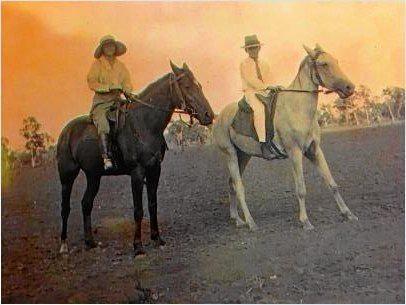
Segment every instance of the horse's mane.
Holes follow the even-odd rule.
[[[155,90],[156,88],[160,86],[163,81],[168,77],[170,73],[166,73],[166,74],[154,81],[141,90],[138,94],[141,99],[150,93],[150,92]]]
[[[300,76],[301,72],[304,67],[308,62],[310,57],[309,55],[308,55],[304,57],[299,66],[298,72],[297,73],[294,79],[290,85],[288,86],[290,87],[294,85],[296,81],[298,81],[300,85],[301,83]]]

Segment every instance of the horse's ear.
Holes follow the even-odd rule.
[[[172,70],[175,74],[176,75],[180,74],[181,72],[182,74],[182,70],[178,67],[170,60],[170,65]]]
[[[187,64],[185,63],[183,63],[183,69],[186,71],[190,71],[190,70]]]
[[[266,103],[269,101],[269,97],[267,96],[261,95],[263,94],[255,93],[255,95],[261,102]]]
[[[316,52],[310,48],[303,44],[303,47],[311,58],[313,59],[316,58]]]
[[[317,43],[316,42],[315,51],[320,52],[325,52],[321,46]]]

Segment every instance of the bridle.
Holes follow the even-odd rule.
[[[131,102],[137,103],[159,111],[166,112],[171,112],[190,115],[192,117],[196,117],[197,112],[188,105],[180,87],[178,81],[183,78],[187,74],[183,73],[177,76],[173,73],[169,73],[169,84],[170,96],[172,100],[177,100],[181,102],[176,106],[174,110],[172,109],[160,107],[143,101],[139,98],[125,93],[124,94],[127,100]],[[149,100],[152,101],[152,99]]]
[[[316,56],[313,59],[311,56],[311,60],[313,68],[313,69],[310,70],[310,74],[312,82],[316,85],[319,86],[326,87],[321,77],[317,67],[317,60],[320,55],[324,53],[325,52],[317,52]],[[315,82],[314,79],[313,75],[315,75],[318,83]],[[314,71],[314,74],[311,72]]]
[[[314,58],[310,57],[311,61],[310,77],[312,82],[318,87],[319,86],[326,88],[325,84],[322,79],[320,75],[319,71],[317,67],[317,62],[316,62],[319,56],[325,52],[318,52]],[[299,92],[306,93],[320,93],[329,94],[335,92],[334,90],[324,90],[320,89],[312,90],[289,89],[281,89],[280,92],[296,92],[301,93]],[[317,81],[315,81],[314,76],[315,76]]]
[[[186,114],[190,115],[192,117],[196,117],[198,113],[192,108],[190,107],[186,101],[185,97],[179,85],[178,80],[182,79],[185,75],[185,73],[181,73],[181,74],[177,76],[173,73],[170,73],[169,78],[169,84],[171,99],[173,99],[173,94],[175,93],[176,94],[176,98],[180,101],[180,105],[177,108],[181,110],[175,110],[174,113]]]

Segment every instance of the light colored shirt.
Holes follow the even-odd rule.
[[[255,61],[252,58],[248,57],[241,62],[240,67],[240,71],[242,82],[242,88],[244,92],[251,91],[257,91],[262,90],[269,86],[271,81],[270,76],[270,70],[269,65],[264,61],[258,58],[258,63],[261,73],[263,81],[258,78]]]
[[[105,56],[101,56],[100,58],[95,60],[91,67],[87,77],[87,80],[89,88],[97,93],[104,93],[109,91],[112,89],[121,89],[126,92],[132,92],[132,86],[129,72],[123,63],[116,58],[110,63]]]

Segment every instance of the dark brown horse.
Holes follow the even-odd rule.
[[[117,147],[115,157],[117,164],[116,168],[108,172],[104,170],[101,155],[98,144],[97,130],[88,116],[79,117],[69,122],[62,131],[59,137],[57,147],[57,155],[58,169],[62,186],[62,215],[61,253],[68,252],[67,241],[67,223],[70,212],[70,197],[73,183],[81,169],[85,173],[87,180],[87,187],[82,200],[82,208],[84,224],[84,235],[86,247],[92,248],[97,245],[93,239],[91,225],[91,215],[94,199],[99,189],[101,177],[107,175],[130,175],[133,199],[135,224],[134,247],[135,255],[140,255],[144,253],[141,241],[141,224],[143,216],[142,194],[145,180],[146,180],[150,218],[151,238],[157,246],[166,244],[159,235],[157,216],[157,190],[161,169],[161,163],[164,157],[166,146],[163,133],[175,109],[182,109],[190,115],[198,119],[201,124],[208,125],[212,123],[214,114],[208,102],[203,93],[202,88],[186,64],[179,68],[171,62],[172,73],[168,73],[147,87],[139,94],[138,99],[127,107],[125,118],[115,133],[114,145]]]

